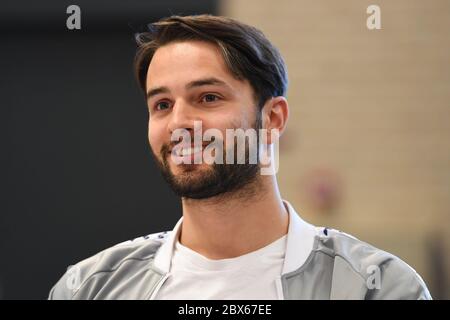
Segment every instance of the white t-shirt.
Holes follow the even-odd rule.
[[[201,300],[208,299],[224,300],[228,299],[245,300],[270,300],[281,299],[280,288],[275,280],[280,278],[285,255],[287,235],[280,238],[265,247],[241,256],[229,259],[211,260],[184,246],[177,240],[173,254],[171,268],[169,276],[158,293],[156,299],[182,300],[187,299]]]

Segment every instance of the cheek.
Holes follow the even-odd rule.
[[[152,142],[154,134],[152,131],[153,127],[151,124],[151,122],[149,119],[148,124],[148,139],[151,145],[152,143]]]
[[[151,121],[149,121],[148,126],[148,139],[150,146],[153,150],[155,153],[159,152],[164,141],[163,140],[163,132],[162,128],[159,128],[157,124]]]
[[[242,108],[234,107],[220,114],[220,116],[216,116],[208,122],[208,124],[222,131],[226,129],[246,128],[248,114]]]
[[[250,105],[249,105],[244,108],[241,109],[241,113],[239,119],[239,126],[243,128],[249,128],[253,127],[253,125],[256,119],[256,111],[254,106]]]
[[[218,129],[221,135],[219,139],[226,143],[227,138],[227,132],[226,134],[227,129],[243,129],[245,130],[249,128],[249,122],[247,118],[249,116],[244,113],[230,113],[221,115],[220,117],[216,117],[213,121],[204,122],[203,133],[207,129],[211,128]]]

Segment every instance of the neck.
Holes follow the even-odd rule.
[[[255,182],[245,187],[246,190],[240,190],[232,194],[202,200],[182,198],[183,220],[181,228],[180,243],[210,259],[223,259],[236,257],[259,249],[278,239],[287,233],[289,221],[288,213],[282,201],[278,188],[275,176],[260,176]]]

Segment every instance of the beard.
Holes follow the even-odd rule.
[[[175,194],[183,198],[196,199],[207,199],[215,197],[231,197],[234,195],[244,196],[254,192],[256,187],[255,185],[260,167],[259,162],[259,134],[257,134],[256,143],[256,150],[257,160],[255,164],[249,162],[250,148],[246,138],[245,149],[245,161],[242,165],[237,163],[236,158],[238,154],[236,140],[233,144],[234,152],[234,160],[232,164],[226,163],[214,163],[210,165],[204,164],[179,164],[182,172],[176,175],[172,172],[167,158],[171,156],[170,149],[168,144],[164,144],[160,151],[160,158],[151,150],[156,163],[163,177]],[[262,123],[260,114],[257,110],[255,123],[251,128],[256,130],[261,129]],[[226,159],[227,150],[224,148],[223,157]],[[206,166],[206,168],[200,168],[199,166]]]

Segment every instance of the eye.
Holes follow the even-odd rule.
[[[214,94],[207,94],[203,96],[201,100],[203,101],[201,102],[214,102],[220,99],[220,97]]]
[[[160,101],[162,102],[158,102],[155,106],[155,110],[160,111],[165,110],[169,108],[170,108],[170,106],[169,102],[165,101]]]

